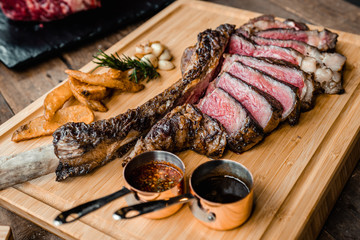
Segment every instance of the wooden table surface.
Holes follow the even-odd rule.
[[[6,121],[66,78],[65,69],[78,69],[90,61],[98,49],[106,50],[144,22],[138,22],[104,36],[98,37],[71,49],[66,50],[41,62],[35,63],[28,68],[17,70],[10,70],[0,63],[0,125]],[[295,0],[291,1],[283,0],[210,0],[212,2],[258,12],[270,14],[285,18],[291,18],[313,24],[358,34],[360,34],[360,7],[354,5],[355,0],[344,1],[340,0]],[[323,228],[319,234],[318,239],[360,239],[360,163],[358,163],[338,199]],[[58,237],[5,209],[0,206],[0,225],[11,226],[14,239],[59,239]]]

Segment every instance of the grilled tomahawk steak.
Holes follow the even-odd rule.
[[[188,66],[187,70],[182,78],[163,92],[148,101],[142,105],[135,109],[131,109],[124,113],[109,119],[97,121],[90,124],[78,123],[67,123],[55,131],[53,135],[53,141],[55,153],[60,161],[59,165],[56,171],[57,180],[59,181],[71,176],[83,175],[119,156],[118,151],[127,150],[127,146],[142,135],[147,133],[154,124],[174,108],[185,103],[195,103],[200,97],[206,89],[209,83],[217,73],[220,60],[230,37],[235,28],[234,25],[224,24],[213,30],[208,29],[198,34],[198,40]]]

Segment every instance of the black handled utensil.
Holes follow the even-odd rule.
[[[58,226],[66,223],[70,223],[75,221],[84,216],[100,208],[108,203],[125,195],[131,192],[133,192],[124,186],[122,189],[118,191],[106,196],[80,205],[68,210],[61,213],[56,217],[54,221],[54,225]],[[73,216],[74,218],[70,220],[66,220],[69,216]]]

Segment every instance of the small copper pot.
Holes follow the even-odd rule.
[[[190,180],[190,193],[185,194],[165,200],[150,201],[146,203],[134,205],[122,208],[115,212],[113,216],[117,219],[129,219],[149,212],[153,212],[163,208],[189,202],[192,213],[201,223],[213,229],[220,230],[228,230],[239,226],[247,220],[251,214],[253,203],[253,178],[249,170],[241,164],[231,160],[213,160],[204,163],[197,167],[191,175]],[[225,202],[216,202],[212,200],[206,199],[207,196],[204,197],[202,189],[199,190],[200,182],[206,179],[214,177],[222,177],[225,176],[239,180],[246,185],[248,192],[243,197],[236,200],[224,203]]]
[[[139,155],[132,159],[123,169],[123,174],[125,182],[125,186],[118,191],[104,197],[94,200],[85,203],[68,210],[61,213],[55,218],[54,223],[56,225],[73,222],[86,215],[102,207],[108,203],[114,200],[124,196],[128,204],[144,203],[144,202],[170,198],[181,195],[185,192],[184,185],[184,180],[185,166],[181,159],[172,153],[164,151],[150,151]],[[176,168],[180,172],[182,176],[174,187],[162,192],[148,192],[138,189],[129,183],[130,182],[129,175],[138,168],[147,164],[155,162],[160,162]],[[166,209],[145,215],[145,217],[156,219],[163,218],[172,215],[181,208],[181,204],[172,206]]]
[[[163,151],[152,151],[150,152],[146,152],[134,158],[125,166],[123,174],[125,182],[125,186],[135,194],[125,195],[125,199],[128,205],[143,203],[145,202],[158,200],[167,199],[178,196],[184,194],[185,190],[184,178],[185,172],[185,166],[181,159],[174,154],[169,152]],[[141,166],[151,162],[157,162],[169,164],[170,166],[174,166],[181,171],[182,177],[176,185],[170,189],[160,192],[148,192],[138,189],[131,184],[130,173],[134,171]],[[144,215],[144,217],[152,219],[159,219],[167,217],[173,214],[181,208],[182,204],[177,204],[164,209],[155,212],[151,212]],[[117,219],[116,214],[113,218]]]
[[[228,230],[239,226],[245,222],[249,217],[251,213],[253,205],[253,178],[249,170],[241,164],[237,162],[229,160],[212,160],[214,161],[209,161],[201,165],[195,169],[190,178],[190,191],[195,197],[196,201],[191,201],[189,205],[194,216],[203,224],[213,229],[220,230]],[[236,201],[228,203],[222,203],[211,201],[199,194],[200,190],[197,184],[205,178],[220,176],[224,176],[226,175],[240,180],[245,184],[249,191],[246,196]]]

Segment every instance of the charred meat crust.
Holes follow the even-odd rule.
[[[191,96],[196,87],[207,75],[212,74],[217,66],[235,26],[228,24],[222,24],[215,30],[208,29],[198,34],[198,42],[188,67],[183,78],[161,93],[135,109],[131,109],[124,113],[109,119],[94,122],[88,125],[83,123],[69,123],[64,125],[54,132],[53,137],[53,142],[55,153],[60,161],[60,166],[56,172],[59,181],[68,177],[82,175],[87,173],[100,166],[114,159],[119,148],[144,134],[160,119],[167,113],[177,106],[187,102],[187,97]]]
[[[306,24],[299,22],[297,22],[292,19],[287,19],[283,22],[275,19],[275,16],[271,15],[261,15],[261,16],[251,19],[246,23],[241,26],[240,28],[248,34],[251,34],[258,31],[269,29],[279,28],[283,29],[292,28],[298,30],[309,30],[308,26]]]
[[[247,122],[244,128],[240,131],[236,133],[230,134],[227,137],[227,145],[229,149],[237,153],[241,153],[248,150],[257,144],[263,139],[264,135],[264,134],[261,128],[253,119],[249,118],[247,118]]]
[[[124,161],[125,163],[137,155],[141,154],[142,152],[154,150],[164,150],[174,152],[190,149],[207,156],[217,158],[221,157],[226,147],[226,132],[222,125],[214,119],[204,114],[196,107],[190,104],[185,104],[175,108],[163,118],[156,123],[145,137],[138,140],[134,149]]]

